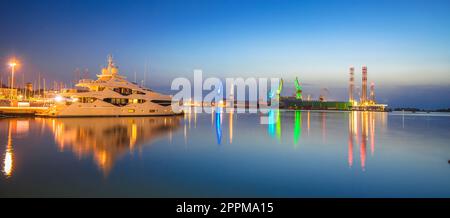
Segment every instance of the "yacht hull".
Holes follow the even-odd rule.
[[[96,102],[92,103],[77,103],[70,105],[56,105],[51,108],[43,113],[37,114],[38,116],[55,117],[126,117],[149,116],[171,116],[184,114],[181,112],[174,112],[170,106],[163,107],[155,104],[132,105],[120,107],[114,106],[107,103],[101,102]]]

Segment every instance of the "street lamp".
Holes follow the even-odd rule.
[[[13,93],[14,81],[14,76],[15,68],[17,64],[18,63],[14,60],[13,60],[11,61],[10,61],[9,65],[11,68],[11,85],[10,89],[11,97],[11,99],[13,94],[12,91]]]

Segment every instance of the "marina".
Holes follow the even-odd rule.
[[[221,115],[187,112],[182,116],[154,117],[90,118],[57,118],[29,117],[0,119],[1,153],[0,196],[5,197],[194,197],[398,197],[445,197],[450,195],[448,166],[450,119],[448,114],[431,113],[427,115],[407,113],[403,116],[399,113],[322,111],[298,111],[278,110],[271,114],[281,122],[271,125],[260,125],[258,114],[225,113]]]
[[[302,217],[306,214],[337,216],[362,215],[358,210],[377,216],[412,213],[416,216],[422,212],[427,217],[443,208],[444,214],[449,211],[450,201],[450,1],[446,0],[315,0],[134,0],[7,0],[1,3],[0,26],[2,30],[0,40],[0,198],[5,198],[4,210],[17,216],[24,211],[47,217],[71,215],[76,217],[97,216],[142,216],[142,211],[161,217],[206,216]],[[24,203],[7,198],[33,198]]]
[[[18,101],[17,90],[11,93],[9,103],[11,106],[0,107],[0,114],[9,115],[65,117],[108,116],[157,116],[178,115],[182,113],[172,111],[171,104],[180,104],[171,100],[170,96],[161,94],[127,81],[124,76],[119,75],[118,67],[113,62],[112,56],[108,56],[108,65],[102,71],[97,80],[82,79],[76,85],[80,89],[65,89],[58,92],[55,91],[52,93],[54,97],[49,99],[33,99],[33,101],[40,102],[47,102],[48,106],[34,107],[30,107],[31,102]],[[30,92],[34,93],[31,87]],[[22,103],[23,107],[19,107]]]
[[[245,108],[267,106],[260,104],[263,102],[238,101],[234,95],[235,85],[231,86],[231,94],[220,101],[198,102],[193,101],[191,96],[187,99],[180,99],[174,100],[168,95],[161,94],[132,82],[127,81],[124,76],[119,75],[119,69],[115,64],[111,55],[107,59],[108,65],[101,70],[97,80],[82,79],[72,88],[53,91],[45,97],[45,88],[43,98],[32,98],[29,93],[37,93],[31,86],[21,91],[28,91],[21,94],[20,98],[28,95],[29,101],[18,101],[19,95],[17,94],[19,90],[11,88],[3,93],[9,93],[9,99],[2,99],[7,106],[0,107],[0,114],[11,115],[45,116],[62,117],[91,116],[156,116],[181,114],[183,111],[173,111],[172,105],[176,105],[188,107],[196,107],[200,106],[213,107]],[[354,82],[354,68],[350,66],[349,101],[330,101],[326,99],[326,93],[323,89],[317,100],[312,100],[308,94],[307,99],[303,99],[303,88],[297,77],[295,81],[296,91],[293,96],[282,96],[284,81],[282,77],[275,91],[271,90],[269,93],[265,93],[269,106],[273,100],[279,101],[278,108],[293,110],[326,110],[349,111],[373,111],[386,112],[388,105],[384,104],[378,104],[375,99],[374,84],[372,83],[370,89],[370,97],[367,96],[367,66],[362,66],[362,94],[359,101],[355,99]],[[36,104],[36,102],[45,102],[42,107],[30,107],[31,104]],[[10,66],[15,66],[15,62],[11,62]]]

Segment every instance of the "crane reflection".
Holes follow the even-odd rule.
[[[375,152],[376,136],[376,122],[380,120],[382,129],[386,124],[386,113],[364,111],[352,111],[348,113],[348,127],[347,134],[344,134],[344,138],[347,142],[348,155],[347,160],[349,168],[353,167],[355,160],[354,156],[359,155],[360,166],[363,171],[366,171],[367,152],[370,152],[370,156],[373,156]],[[294,112],[293,121],[293,125],[291,130],[293,138],[293,148],[296,149],[300,143],[300,139],[306,136],[306,140],[310,136],[309,132],[312,126],[318,126],[320,131],[323,144],[328,144],[327,139],[327,116],[333,117],[335,114],[327,114],[327,112],[313,112],[309,111],[305,112],[306,131],[306,135],[302,135],[302,111],[298,110]],[[283,112],[276,110],[271,110],[268,115],[270,121],[279,121],[269,123],[267,129],[269,136],[274,137],[278,134],[277,128],[281,130],[281,113],[292,113],[290,112]],[[316,117],[319,119],[311,119],[311,117]],[[312,137],[316,137],[313,132]],[[280,128],[276,126],[280,124]]]
[[[219,108],[218,110],[215,110],[215,126],[217,141],[218,145],[222,144],[221,143],[222,135],[222,112]]]
[[[279,140],[281,140],[282,133],[281,118],[281,113],[279,109],[270,109],[268,112],[268,123],[269,123],[267,127],[268,128],[268,132],[271,137],[275,137]]]
[[[293,131],[294,139],[294,146],[296,147],[299,140],[301,136],[302,128],[302,115],[301,111],[297,110],[296,112],[295,110],[294,123],[294,133]]]

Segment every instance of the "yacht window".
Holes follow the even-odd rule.
[[[132,99],[131,102],[135,104],[139,103],[140,104],[144,103],[147,101],[143,99]]]
[[[97,98],[91,97],[80,97],[78,101],[81,103],[93,103],[96,99]]]
[[[109,103],[120,107],[120,106],[124,106],[128,104],[129,103],[129,99],[123,98],[106,98],[102,100]]]
[[[145,95],[145,93],[137,90],[134,90],[133,92],[134,94]]]
[[[162,106],[168,106],[172,104],[172,101],[170,100],[151,100],[152,103],[154,103],[158,104]]]
[[[113,88],[113,92],[114,91],[120,94],[125,96],[129,95],[133,93],[132,90],[133,89],[119,87],[117,88]]]

